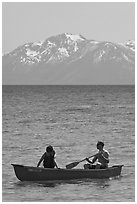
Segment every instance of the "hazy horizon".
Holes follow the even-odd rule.
[[[49,2],[28,2],[30,3],[24,2],[3,2],[2,5],[2,50],[3,54],[9,52],[13,50],[17,47],[25,43],[29,42],[33,42],[46,39],[51,36],[56,35],[67,32],[68,33],[79,34],[83,35],[86,39],[92,39],[100,41],[123,42],[129,40],[135,40],[135,2],[106,2],[102,3],[98,2]]]

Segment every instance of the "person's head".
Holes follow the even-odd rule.
[[[104,143],[102,141],[98,141],[97,144],[97,149],[102,150],[104,146]]]
[[[53,147],[50,145],[46,147],[46,152],[50,154],[52,154],[54,151]]]

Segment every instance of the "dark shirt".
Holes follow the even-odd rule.
[[[54,168],[55,166],[54,155],[47,155],[45,152],[44,161],[43,159],[43,164],[44,168]]]

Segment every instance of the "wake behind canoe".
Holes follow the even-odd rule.
[[[40,181],[59,180],[65,180],[80,179],[84,178],[97,179],[101,179],[115,177],[120,175],[121,174],[122,166],[124,165],[117,165],[110,167],[106,169],[60,169],[44,168],[28,166],[20,165],[16,164],[12,164],[12,165],[14,168],[15,174],[18,179],[22,181]]]

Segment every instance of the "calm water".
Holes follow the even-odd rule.
[[[2,155],[3,166],[2,171],[3,185],[2,187],[3,201],[55,201],[63,202],[68,201],[92,201],[97,202],[114,201],[124,201],[126,202],[135,201],[135,162],[134,158],[135,154],[135,99],[134,86],[3,86],[3,115],[2,124],[3,128],[2,145]],[[101,180],[89,180],[91,179],[65,182],[48,182],[44,184],[22,182],[18,181],[10,164],[13,163],[36,166],[41,154],[45,151],[45,147],[50,144],[54,146],[56,153],[56,160],[60,168],[66,167],[65,165],[74,161],[78,161],[95,153],[96,151],[96,142],[102,139],[105,143],[105,147],[110,153],[110,165],[119,164],[124,164],[121,177],[117,178]],[[75,168],[83,168],[84,162],[83,162]]]

